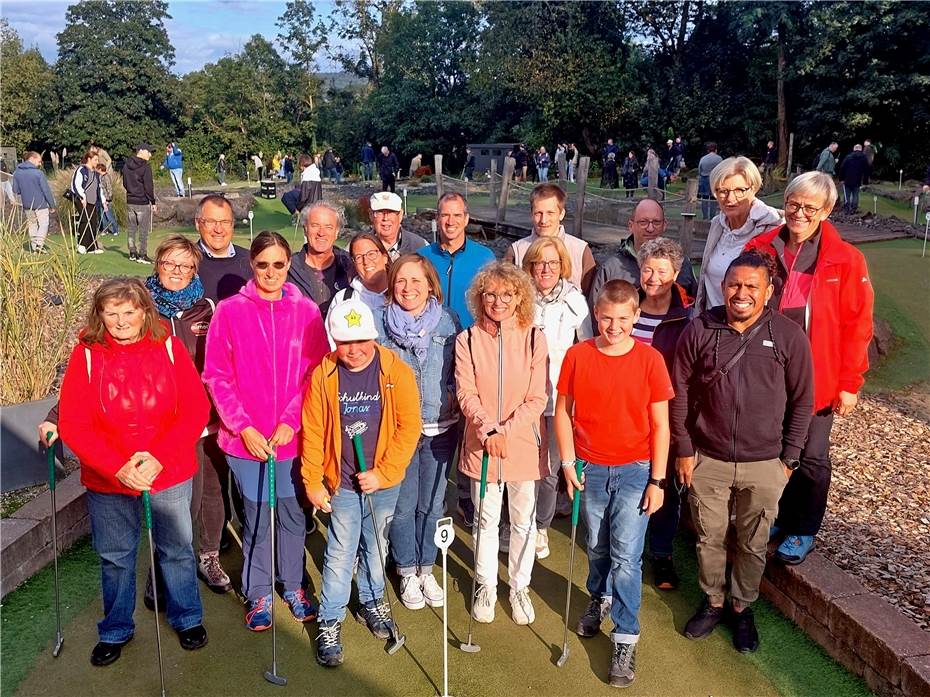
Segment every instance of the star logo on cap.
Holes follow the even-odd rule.
[[[362,317],[354,308],[350,313],[346,314],[345,317],[348,327],[361,327],[361,321]]]

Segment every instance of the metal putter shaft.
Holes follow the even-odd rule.
[[[387,646],[387,654],[392,655],[402,648],[406,640],[405,636],[401,633],[394,617],[390,594],[390,584],[387,577],[385,561],[376,518],[373,503],[369,495],[363,494],[368,503],[375,538],[385,586],[385,596],[388,606],[388,613],[391,620],[391,639]],[[361,433],[353,433],[352,438],[353,445],[361,473],[365,472],[367,468],[362,446]]]
[[[57,510],[55,462],[54,445],[49,445],[47,449],[47,459],[49,475],[49,485],[52,516],[52,524],[54,555],[54,587],[56,622],[56,639],[52,654],[56,658],[60,655],[64,641],[61,628],[59,569],[59,550],[57,530]],[[46,435],[46,443],[54,436],[50,430]]]
[[[573,569],[576,535],[579,517],[581,498],[580,492],[576,489],[573,493],[571,527],[569,570],[567,584],[564,618],[562,653],[556,663],[557,667],[562,667],[566,662],[569,656],[568,637],[568,628]],[[575,459],[575,469],[577,480],[581,481],[583,461]]]
[[[480,646],[472,642],[472,638],[477,582],[477,561],[480,547],[481,535],[481,522],[486,491],[489,457],[485,450],[482,455],[477,531],[475,535],[475,551],[474,555],[475,563],[471,593],[471,604],[467,636],[467,641],[459,646],[462,651],[475,654],[481,650]]]
[[[161,697],[166,697],[162,650],[160,635],[160,625],[158,617],[159,611],[159,605],[157,584],[153,582],[154,616],[155,620],[157,652],[161,692]],[[145,526],[147,530],[149,544],[150,562],[153,574],[156,572],[155,560],[154,543],[152,528],[152,517],[150,495],[148,491],[143,491],[142,496],[144,511]]]
[[[277,686],[283,686],[287,684],[287,679],[277,674],[276,653],[276,623],[274,615],[275,601],[275,574],[276,552],[276,495],[275,472],[275,458],[272,453],[267,460],[269,480],[269,498],[271,557],[271,593],[272,657],[272,667],[270,671],[264,671],[265,680]]]

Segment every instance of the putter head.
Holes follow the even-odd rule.
[[[566,645],[563,649],[561,656],[557,659],[556,663],[557,667],[563,667],[567,660],[569,656],[569,651]]]
[[[386,647],[387,655],[394,655],[404,646],[406,639],[405,635],[396,633],[388,643]]]
[[[63,637],[59,634],[56,639],[56,642],[52,652],[53,657],[57,658],[60,654],[62,649],[64,640]]]
[[[469,653],[476,653],[480,652],[481,648],[478,644],[474,644],[470,642],[460,644],[459,648],[463,651]]]
[[[277,674],[271,671],[267,671],[263,674],[266,681],[277,686],[283,686],[287,685],[287,680],[285,677],[277,675]]]

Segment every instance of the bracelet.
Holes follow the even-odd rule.
[[[569,469],[574,469],[575,467],[576,461],[574,460],[567,460],[560,463],[562,468]]]

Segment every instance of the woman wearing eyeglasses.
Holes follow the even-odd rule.
[[[548,460],[540,457],[540,448],[546,437],[543,413],[547,404],[547,342],[545,334],[533,325],[535,292],[528,274],[507,262],[494,262],[484,267],[475,277],[467,295],[475,323],[456,337],[456,377],[458,402],[465,418],[464,440],[459,469],[471,479],[472,500],[478,503],[483,451],[490,456],[487,488],[480,522],[481,543],[475,571],[478,588],[472,609],[475,621],[489,623],[494,619],[498,580],[498,531],[505,485],[507,490],[510,527],[508,571],[512,617],[516,624],[527,625],[536,619],[528,591],[535,557],[536,523],[536,482],[548,473]]]
[[[548,463],[548,469],[543,478],[538,481],[536,520],[537,534],[535,548],[536,557],[541,559],[549,556],[548,531],[555,513],[560,469],[560,457],[552,426],[555,390],[565,353],[574,343],[590,338],[593,334],[586,299],[579,289],[570,282],[572,267],[569,253],[560,239],[546,236],[532,243],[523,258],[522,267],[530,276],[535,287],[534,324],[546,335],[549,360],[549,395],[544,413],[548,438],[542,449],[543,459]]]
[[[208,332],[203,378],[210,392],[221,421],[218,440],[244,499],[242,592],[249,604],[245,620],[249,630],[260,631],[271,627],[271,596],[275,577],[285,590],[283,596],[297,622],[311,621],[317,612],[301,588],[304,566],[305,515],[294,486],[300,479],[297,445],[301,421],[301,404],[308,377],[329,349],[319,307],[286,280],[291,254],[287,241],[280,234],[264,230],[254,240],[249,254],[253,277],[237,294],[219,303]],[[276,462],[277,507],[276,511],[277,571],[276,575],[270,557],[270,528],[268,520],[268,457],[274,455]]]
[[[350,283],[349,288],[345,288],[336,293],[327,313],[327,318],[333,307],[354,296],[359,297],[372,311],[374,316],[379,316],[385,305],[385,294],[388,287],[388,274],[391,262],[387,249],[376,235],[363,232],[355,235],[351,240],[348,248],[355,274]]]
[[[785,222],[782,212],[755,198],[762,184],[762,178],[757,166],[747,158],[741,156],[724,159],[710,173],[710,189],[720,207],[720,213],[712,218],[702,258],[698,288],[692,312],[695,316],[704,310],[723,304],[722,283],[729,264],[737,257],[748,242],[760,234]]]

